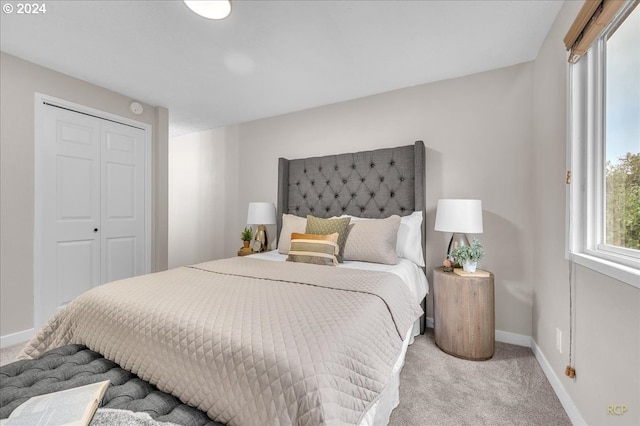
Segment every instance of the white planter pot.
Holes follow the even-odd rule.
[[[470,273],[474,273],[476,270],[477,266],[477,262],[466,260],[468,261],[463,262],[463,270],[466,272]]]

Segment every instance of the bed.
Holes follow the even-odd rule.
[[[347,215],[362,218],[384,218],[394,215],[405,217],[412,215],[420,217],[420,234],[418,239],[419,249],[412,247],[406,248],[403,254],[424,269],[426,258],[426,230],[425,226],[426,208],[425,147],[423,141],[416,141],[413,145],[369,151],[291,160],[280,158],[278,168],[277,234],[281,234],[283,215],[286,213],[302,217],[309,215],[325,218]],[[424,334],[426,323],[426,293],[421,300],[423,314],[420,320],[420,333]]]
[[[424,272],[424,144],[418,143],[403,147],[296,160],[279,159],[278,206],[278,250],[265,254],[213,261],[106,284],[87,292],[57,313],[25,348],[21,357],[36,358],[53,348],[71,344],[84,345],[159,389],[206,413],[211,419],[230,425],[265,424],[385,424],[393,407],[397,405],[399,372],[412,337],[424,329],[424,298],[428,289]],[[289,228],[302,219],[322,227],[347,222],[349,238],[358,234],[364,241],[357,244],[346,238],[339,249],[344,261],[337,269],[295,260],[293,247],[304,239],[287,240]],[[392,265],[371,263],[380,253],[369,241],[382,239],[394,225],[407,244],[388,246],[383,256],[402,256]]]

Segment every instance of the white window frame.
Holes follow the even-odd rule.
[[[606,36],[634,3],[629,1],[621,10],[617,17],[594,43],[591,48],[577,63],[569,65],[568,76],[568,103],[567,168],[571,174],[571,182],[567,187],[567,219],[566,258],[579,264],[626,283],[640,289],[640,251],[605,244],[604,214],[605,210],[605,122],[606,44]]]

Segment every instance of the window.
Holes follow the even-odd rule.
[[[583,56],[569,68],[569,139],[568,160],[573,179],[568,192],[568,256],[578,263],[640,288],[640,9],[635,1],[629,1],[617,14]]]
[[[604,140],[606,168],[605,173],[605,245],[640,250],[640,25],[640,8],[635,8],[620,27],[608,34],[605,51],[606,56],[605,105],[605,136]]]

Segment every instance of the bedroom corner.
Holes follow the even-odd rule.
[[[152,270],[166,269],[167,242],[165,234],[167,228],[166,211],[166,169],[169,117],[167,108],[143,104],[144,111],[142,115],[133,114],[129,109],[132,98],[35,64],[1,51],[0,67],[1,101],[1,180],[1,225],[2,231],[0,240],[2,255],[0,269],[0,332],[3,347],[26,340],[34,333],[34,276],[33,272],[34,242],[34,96],[37,92],[150,125],[152,129],[152,193],[151,197],[152,213]]]

